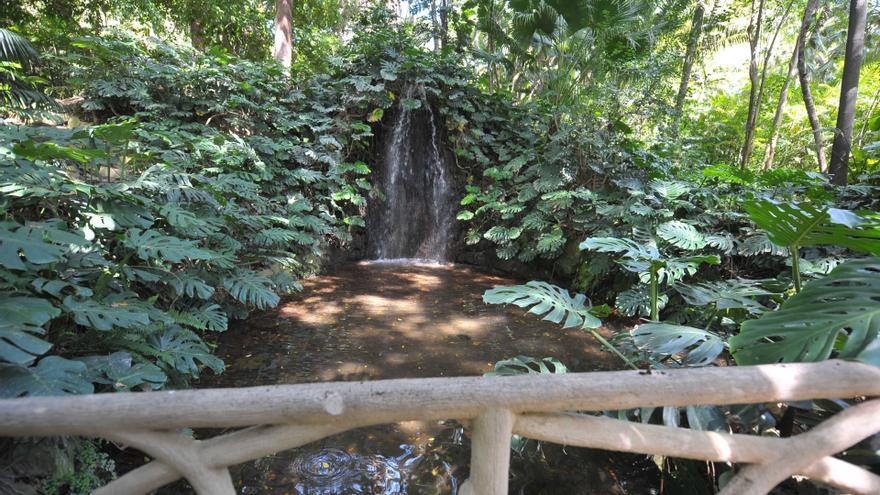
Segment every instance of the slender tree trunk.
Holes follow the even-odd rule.
[[[192,46],[199,51],[203,51],[205,47],[205,40],[203,31],[201,23],[197,20],[191,20],[189,26],[189,32]]]
[[[430,7],[430,11],[432,30],[432,38],[433,50],[438,51],[440,47],[439,38],[438,11],[437,6],[437,0],[431,0]]]
[[[276,0],[276,13],[274,23],[274,42],[273,57],[285,67],[290,67],[292,60],[292,4],[293,0]]]
[[[817,159],[819,165],[820,171],[827,172],[827,167],[824,148],[824,141],[822,135],[821,123],[818,118],[809,83],[805,60],[805,50],[806,40],[801,45],[798,54],[798,75],[803,99],[813,133]],[[816,28],[819,29],[818,22]]]
[[[763,168],[766,170],[772,168],[775,156],[775,152],[778,141],[778,131],[781,124],[787,100],[789,87],[792,79],[796,78],[798,65],[798,56],[802,46],[804,45],[809,28],[810,22],[818,6],[818,0],[808,0],[802,19],[801,25],[790,60],[786,77],[781,90],[772,125],[770,139],[765,152],[765,156]]]
[[[846,185],[847,181],[849,156],[851,151],[853,127],[858,91],[860,69],[864,58],[864,43],[867,13],[867,0],[851,0],[850,4],[847,39],[838,113],[829,171],[832,183],[838,185]]]
[[[763,19],[763,12],[765,0],[758,0],[757,8],[754,0],[752,0],[750,22],[747,30],[750,48],[750,62],[749,67],[750,89],[748,113],[745,129],[745,139],[741,150],[740,165],[743,170],[747,167],[752,151],[755,125],[757,120],[759,80],[758,66],[759,44]]]
[[[451,7],[450,6],[452,0],[442,0],[439,14],[440,18],[440,22],[441,36],[440,38],[441,42],[441,48],[445,49],[448,43],[448,18]]]
[[[673,136],[678,136],[680,118],[683,110],[683,106],[685,102],[692,69],[696,56],[697,49],[702,31],[703,20],[705,12],[705,7],[700,1],[695,9],[687,45],[680,84],[674,107],[672,129]]]

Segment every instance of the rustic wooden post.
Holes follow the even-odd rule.
[[[491,409],[476,417],[473,423],[471,454],[470,477],[462,486],[460,491],[461,495],[506,495],[508,491],[511,439],[515,416],[509,409]]]

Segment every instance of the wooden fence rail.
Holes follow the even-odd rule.
[[[142,494],[185,477],[199,494],[222,495],[235,493],[227,467],[299,446],[357,427],[412,420],[455,419],[468,421],[472,426],[471,475],[459,490],[462,495],[501,495],[507,493],[511,434],[560,444],[675,457],[747,464],[727,485],[721,494],[762,494],[795,473],[852,493],[880,494],[880,476],[831,456],[880,431],[880,400],[867,400],[840,413],[806,433],[787,439],[700,431],[636,423],[586,414],[582,412],[665,406],[714,405],[880,396],[880,368],[858,363],[832,360],[827,362],[641,372],[627,371],[518,376],[415,379],[265,386],[261,387],[25,398],[0,400],[0,436],[38,436],[77,435],[104,438],[140,449],[155,460],[98,489],[97,494]],[[186,427],[243,427],[236,431],[205,440],[195,440],[174,431]]]

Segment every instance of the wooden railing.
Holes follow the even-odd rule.
[[[155,460],[118,478],[95,492],[99,494],[143,494],[185,477],[199,494],[222,495],[236,493],[226,467],[305,444],[357,427],[411,420],[458,419],[472,426],[471,477],[461,486],[461,494],[498,495],[507,494],[511,434],[567,445],[685,458],[748,464],[723,489],[722,494],[763,494],[791,475],[799,474],[851,493],[880,494],[880,476],[831,456],[880,431],[880,400],[868,400],[852,406],[804,434],[788,438],[726,434],[628,422],[574,412],[627,409],[641,407],[735,404],[880,396],[880,368],[852,362],[828,361],[822,363],[687,369],[653,372],[626,371],[504,377],[438,378],[266,386],[262,387],[26,398],[0,400],[0,436],[40,436],[77,435],[104,438],[140,449]],[[174,432],[183,427],[246,427],[202,442]]]

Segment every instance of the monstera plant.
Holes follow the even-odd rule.
[[[661,296],[659,292],[659,284],[665,282],[671,285],[688,275],[693,275],[702,264],[720,264],[720,258],[716,255],[668,256],[662,254],[653,238],[640,243],[628,238],[604,237],[594,237],[587,239],[580,244],[580,250],[591,250],[604,253],[618,253],[620,257],[617,262],[626,270],[640,275],[643,280],[647,278],[649,289],[650,320],[659,321],[659,303]],[[691,225],[678,221],[671,221],[658,226],[657,236],[681,250],[691,251],[705,247],[707,243],[703,236]]]
[[[506,286],[500,286],[486,291],[483,296],[483,301],[488,304],[513,304],[522,308],[529,308],[529,314],[544,315],[543,319],[549,321],[560,324],[565,328],[579,327],[588,332],[610,351],[622,359],[629,366],[637,370],[636,365],[598,332],[601,322],[599,315],[607,314],[607,306],[592,307],[585,295],[577,293],[573,296],[566,290],[551,284],[539,281],[531,281],[524,285]]]
[[[731,350],[739,365],[784,362],[822,361],[832,356],[848,359],[856,359],[880,366],[880,342],[877,338],[880,331],[880,257],[871,257],[866,259],[852,260],[837,267],[827,277],[807,283],[802,290],[783,303],[779,310],[763,314],[761,318],[744,322],[740,333],[730,339]]]
[[[785,203],[766,200],[747,202],[744,208],[753,222],[766,231],[770,240],[774,243],[789,249],[792,263],[792,276],[796,292],[801,290],[800,247],[820,245],[832,245],[844,247],[854,251],[880,255],[880,218],[875,214],[868,216],[859,215],[851,211],[834,208],[823,208],[805,202],[797,203]]]

